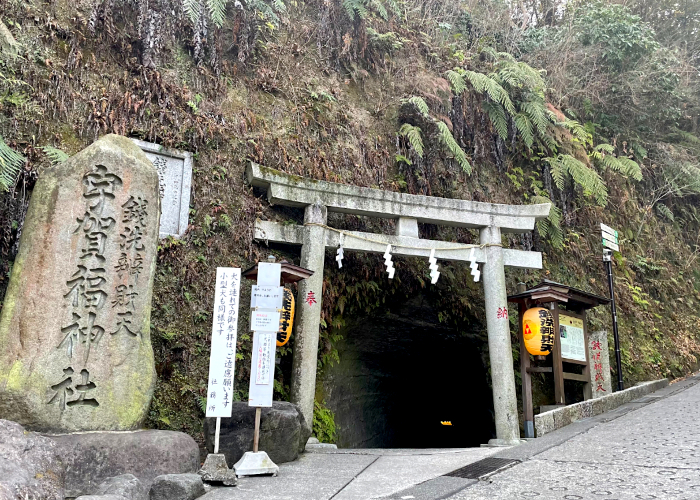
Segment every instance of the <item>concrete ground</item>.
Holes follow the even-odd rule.
[[[604,414],[582,420],[518,447],[435,450],[339,450],[334,453],[307,453],[295,462],[281,465],[278,477],[241,478],[237,488],[214,488],[201,499],[206,500],[244,499],[249,500],[367,500],[381,498],[393,500],[506,500],[536,498],[540,500],[640,500],[649,499],[700,500],[700,374]],[[444,475],[486,457],[517,460],[510,467],[476,480]]]

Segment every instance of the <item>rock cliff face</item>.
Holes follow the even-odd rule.
[[[0,500],[26,499],[63,500],[64,496],[64,484],[65,466],[60,458],[58,446],[50,439],[31,432],[27,432],[20,424],[5,420],[0,420]]]
[[[26,211],[37,177],[46,174],[55,160],[40,147],[49,145],[73,156],[109,132],[195,153],[189,225],[182,239],[160,241],[151,318],[155,363],[144,363],[145,381],[151,381],[153,364],[159,376],[146,426],[187,432],[203,444],[201,404],[206,395],[213,284],[216,266],[248,267],[271,253],[299,264],[298,249],[251,242],[255,219],[302,224],[304,213],[294,208],[269,205],[262,193],[245,184],[244,171],[251,161],[294,175],[391,191],[510,204],[532,203],[534,194],[546,192],[561,212],[559,244],[551,230],[504,237],[505,246],[544,252],[543,272],[507,271],[508,292],[521,280],[533,285],[545,277],[603,295],[608,293],[600,258],[599,222],[615,227],[624,238],[622,253],[615,258],[625,382],[681,376],[698,368],[700,267],[696,239],[700,225],[697,196],[662,199],[663,207],[651,204],[671,165],[698,165],[697,83],[677,89],[670,85],[675,69],[661,79],[637,78],[661,59],[642,56],[645,66],[607,75],[599,44],[544,48],[530,54],[550,38],[530,23],[519,34],[508,6],[520,2],[447,0],[407,0],[403,14],[383,20],[374,8],[390,2],[359,2],[371,6],[366,20],[350,19],[340,0],[239,2],[228,1],[222,29],[207,21],[197,25],[212,31],[197,34],[182,13],[166,1],[0,0],[0,17],[10,34],[0,32],[0,44],[11,45],[20,58],[0,49],[0,134],[7,145],[27,158],[15,188],[0,197],[0,299],[4,298]],[[425,283],[427,262],[414,265],[396,258],[396,279],[387,280],[381,257],[346,252],[343,269],[337,269],[334,252],[327,252],[324,278],[322,355],[340,351],[340,366],[329,367],[323,387],[327,404],[336,410],[341,439],[351,446],[368,445],[371,435],[395,433],[402,416],[441,406],[435,398],[437,384],[404,389],[416,371],[425,376],[442,366],[414,322],[413,310],[392,313],[404,320],[405,332],[395,327],[399,319],[370,316],[368,308],[433,288],[442,294],[432,307],[456,329],[447,333],[436,319],[428,321],[432,338],[454,339],[473,329],[470,318],[483,318],[483,287],[450,262],[440,262],[441,280],[433,287]],[[508,61],[497,53],[506,50],[536,71],[545,68],[547,111],[579,123],[578,135],[557,126],[554,135],[562,155],[574,155],[607,184],[610,203],[603,209],[574,181],[559,189],[537,143],[527,145],[521,131],[530,120],[520,114],[499,132],[490,117],[497,115],[485,95],[454,72],[467,70],[484,83]],[[476,338],[457,351],[476,355],[451,363],[467,371],[452,375],[454,388],[441,400],[458,403],[466,393],[473,408],[491,408],[490,397],[473,393],[486,385],[485,344]],[[588,165],[595,151],[574,151],[592,130],[591,146],[616,145],[606,159],[630,157],[643,164],[643,181],[635,181],[612,168]],[[328,222],[339,229],[394,233],[393,221],[340,216]],[[252,338],[241,333],[235,382],[240,400],[246,401]],[[279,353],[275,399],[289,398],[294,337]],[[422,237],[465,243],[476,241],[470,231],[421,226]],[[272,6],[286,4],[274,30],[252,5]],[[591,316],[591,330],[610,330],[610,313],[603,309]],[[584,24],[580,16],[552,28],[604,28],[605,21]],[[374,422],[353,438],[347,434],[352,417]],[[412,405],[388,420],[402,390]],[[461,148],[472,166],[470,176],[456,163],[454,153]],[[579,31],[552,38],[573,43],[587,38]],[[18,366],[6,384],[29,384]],[[511,88],[519,112],[523,95],[537,94]],[[387,332],[394,336],[380,346],[366,347]],[[66,380],[50,378],[34,385],[46,388]],[[575,7],[601,9],[599,2],[577,2]],[[627,36],[638,29],[613,29],[605,32]],[[409,361],[414,364],[411,372],[393,375]],[[366,333],[375,323],[383,329],[370,339]],[[671,94],[647,92],[661,83]],[[342,342],[333,341],[337,326],[346,336]],[[633,104],[632,85],[645,100]],[[680,95],[693,95],[693,102],[675,101]],[[429,117],[413,103],[425,101]],[[423,354],[395,361],[407,351]],[[552,382],[541,376],[540,393]],[[242,308],[240,322],[245,325],[249,313]],[[2,309],[14,307],[8,294]],[[663,9],[661,1],[646,5]]]
[[[419,296],[385,314],[355,320],[342,331],[344,339],[337,344],[340,362],[325,369],[323,383],[326,404],[335,414],[339,446],[353,448],[394,448],[409,447],[423,448],[479,446],[493,436],[492,398],[485,366],[481,356],[481,340],[477,337],[445,327],[438,322],[436,311]],[[453,425],[442,425],[443,420]]]

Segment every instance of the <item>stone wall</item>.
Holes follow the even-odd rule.
[[[566,406],[540,414],[535,416],[535,424],[536,436],[539,437],[582,419],[592,417],[611,410],[645,395],[668,386],[668,378],[641,383],[633,387],[601,397]]]

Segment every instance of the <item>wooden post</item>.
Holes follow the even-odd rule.
[[[254,442],[253,445],[253,452],[256,453],[258,452],[259,438],[260,427],[261,411],[261,407],[256,407],[255,420]]]
[[[522,394],[524,433],[524,438],[534,438],[534,415],[532,403],[532,388],[531,377],[529,370],[531,364],[530,355],[525,346],[522,324],[523,322],[523,316],[526,310],[526,305],[522,302],[518,303],[519,311],[519,329],[521,373],[522,383]]]
[[[559,308],[557,302],[550,302],[549,307],[554,317],[555,339],[552,355],[553,355],[553,370],[555,394],[555,404],[560,405],[565,405],[565,397],[564,382],[563,365],[561,353],[561,343],[559,329]]]
[[[214,449],[214,454],[218,454],[219,448],[220,428],[221,421],[221,417],[217,417],[216,420],[215,442]]]

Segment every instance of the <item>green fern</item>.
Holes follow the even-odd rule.
[[[512,116],[516,113],[515,108],[506,90],[496,81],[484,74],[468,70],[464,72],[466,78],[476,91],[481,94],[486,93],[491,100],[502,105],[507,112]]]
[[[376,11],[382,19],[387,20],[388,20],[388,13],[383,3],[379,0],[370,0],[370,4]]]
[[[534,99],[522,102],[520,106],[522,110],[526,113],[535,126],[539,136],[546,136],[550,121],[546,112],[547,108],[546,108],[544,100],[536,97]]]
[[[403,101],[406,103],[411,103],[419,112],[425,120],[435,125],[438,129],[438,140],[444,148],[454,159],[465,173],[471,174],[472,167],[465,153],[455,140],[448,126],[442,121],[438,121],[431,116],[427,103],[421,97],[413,96]],[[399,136],[406,137],[414,150],[419,157],[423,157],[424,151],[424,146],[421,128],[404,122],[399,130]]]
[[[0,186],[4,191],[8,191],[15,183],[20,171],[26,160],[23,156],[12,149],[6,144],[0,135]]]
[[[482,52],[483,59],[489,62],[491,71],[487,73],[455,68],[446,72],[445,77],[449,82],[454,93],[460,96],[469,85],[477,93],[485,97],[482,105],[500,138],[507,141],[513,123],[516,136],[520,138],[528,149],[532,149],[537,143],[551,154],[556,154],[559,145],[551,131],[553,126],[566,126],[566,123],[559,123],[554,112],[547,108],[545,96],[546,84],[544,78],[546,72],[532,67],[526,63],[518,61],[510,54],[487,47]],[[583,130],[580,126],[575,131],[579,138]],[[575,122],[568,125],[574,126]]]
[[[201,12],[200,5],[201,5],[199,0],[183,0],[182,4],[183,10],[185,14],[193,25],[196,25],[198,22],[202,13]]]
[[[492,47],[488,46],[483,48],[480,55],[487,59],[491,60],[492,61],[496,61],[498,58],[498,52]]]
[[[450,83],[453,91],[456,95],[460,95],[466,89],[466,85],[463,76],[458,72],[459,68],[455,70],[448,70],[445,74],[446,78]]]
[[[69,159],[71,157],[61,150],[50,146],[45,146],[41,148],[50,160],[52,165],[57,165],[55,164],[61,163]]]
[[[484,106],[489,116],[489,119],[499,135],[504,141],[508,139],[508,119],[505,110],[499,103],[486,101]]]
[[[514,121],[517,129],[526,145],[529,149],[532,148],[533,143],[535,138],[532,123],[526,114],[522,113],[515,114]]]
[[[561,210],[548,198],[544,196],[539,195],[531,198],[533,204],[539,204],[550,203],[551,205],[549,216],[545,219],[538,220],[536,224],[537,230],[540,236],[548,240],[557,249],[563,247],[564,235],[561,226],[562,214]]]
[[[418,127],[413,126],[405,122],[401,127],[399,131],[399,135],[407,138],[413,149],[420,158],[422,158],[424,153],[424,145],[423,143],[421,129]]]
[[[207,0],[207,6],[209,13],[210,18],[215,25],[220,28],[222,28],[225,17],[226,6],[228,0]]]
[[[381,0],[343,0],[342,7],[348,18],[352,21],[363,20],[369,17],[370,13],[375,12],[381,18],[385,20],[389,20],[390,14],[396,15],[399,11],[399,7],[395,0],[391,0],[384,2]]]
[[[661,203],[657,203],[656,206],[657,211],[671,222],[675,221],[675,218],[673,213],[665,204]]]
[[[608,144],[601,144],[596,146],[589,156],[596,163],[608,169],[618,172],[627,177],[630,177],[637,181],[641,181],[643,176],[640,165],[631,159],[623,156],[619,157],[614,156],[614,149],[612,145]]]
[[[413,96],[406,100],[406,102],[413,104],[424,117],[429,117],[429,108],[427,104],[424,99],[418,96]]]
[[[439,131],[439,137],[440,141],[443,145],[452,155],[464,172],[471,175],[472,168],[463,149],[458,145],[447,125],[443,121],[438,121],[437,124]]]
[[[565,189],[567,180],[570,179],[576,184],[583,188],[584,195],[593,197],[598,205],[603,206],[607,205],[608,195],[607,187],[598,173],[587,166],[582,162],[570,155],[559,154],[555,157],[551,157],[543,159],[550,165],[550,172],[556,186],[561,190]]]
[[[253,0],[248,3],[249,8],[254,11],[256,16],[270,23],[276,28],[279,24],[280,20],[278,14],[285,11],[286,7],[282,0],[273,0],[271,7],[265,0]]]
[[[196,395],[196,401],[198,406],[203,413],[206,413],[207,403],[207,398],[199,395]]]
[[[579,122],[575,120],[565,119],[566,120],[558,124],[558,125],[562,126],[569,130],[573,137],[575,141],[584,146],[588,146],[592,145],[592,136]]]

